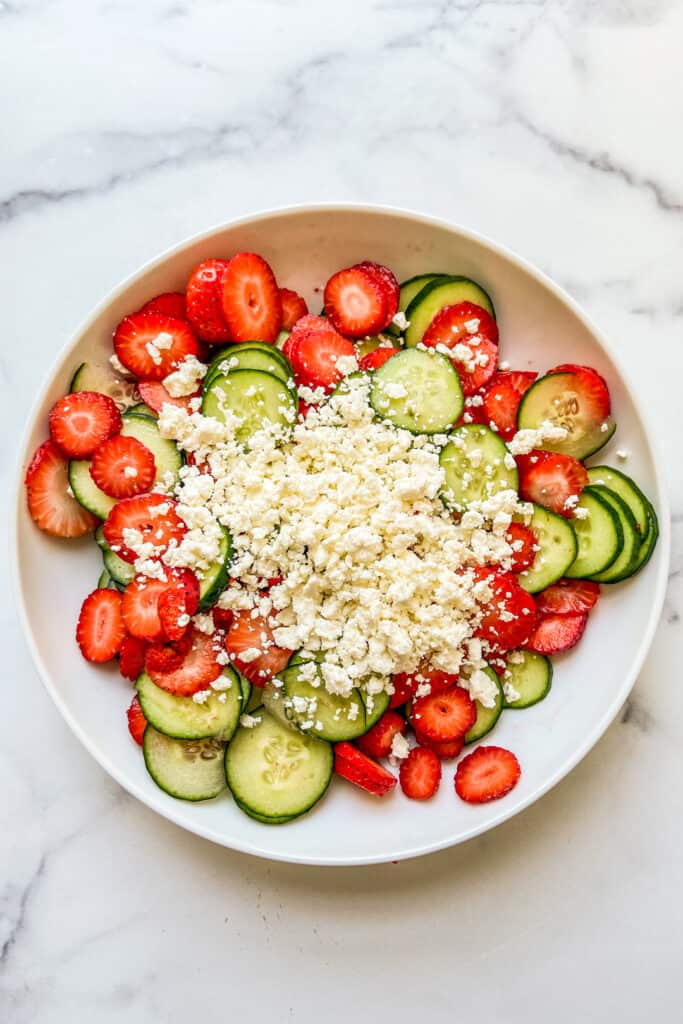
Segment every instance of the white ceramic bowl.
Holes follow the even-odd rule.
[[[595,744],[626,699],[648,650],[662,606],[669,554],[669,520],[666,496],[649,434],[635,397],[604,338],[569,297],[543,275],[507,250],[473,233],[430,218],[384,208],[333,206],[291,209],[258,215],[224,226],[187,241],[138,271],[104,300],[62,352],[38,398],[28,423],[17,484],[15,565],[20,614],[35,662],[47,689],[69,725],[91,754],[122,786],[160,814],[187,829],[223,845],[268,858],[315,864],[344,865],[400,860],[450,846],[489,829],[523,809],[557,783]],[[183,288],[192,267],[206,257],[227,257],[239,250],[259,251],[272,265],[280,283],[302,292],[315,312],[321,304],[321,290],[332,271],[366,258],[390,265],[400,279],[431,270],[461,273],[481,282],[492,296],[500,323],[502,356],[518,368],[546,369],[565,360],[593,365],[608,379],[618,425],[617,438],[596,459],[614,464],[616,446],[629,449],[628,469],[656,505],[661,525],[660,540],[650,564],[637,578],[605,590],[578,648],[555,661],[555,677],[550,697],[533,709],[502,714],[492,742],[509,747],[519,755],[523,771],[520,783],[507,798],[485,806],[468,806],[453,795],[453,767],[446,767],[439,795],[426,805],[404,799],[399,792],[381,802],[336,779],[324,801],[309,815],[284,827],[266,827],[241,814],[228,795],[203,804],[182,803],[160,791],[145,771],[141,753],[128,736],[125,714],[132,690],[113,668],[94,668],[83,661],[72,638],[81,600],[94,586],[102,564],[93,542],[58,542],[39,532],[26,513],[22,474],[31,452],[47,435],[47,413],[53,402],[67,390],[72,371],[81,361],[110,353],[112,332],[119,319],[159,292]]]

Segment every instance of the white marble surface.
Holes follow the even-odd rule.
[[[683,486],[680,451],[683,200],[680,67],[683,15],[681,0],[422,0],[224,0],[6,0],[0,3],[0,58],[3,74],[0,236],[3,333],[0,345],[2,486],[8,492],[25,406],[59,345],[101,295],[142,261],[190,233],[246,212],[285,203],[339,199],[382,202],[421,209],[478,228],[524,254],[560,281],[617,340],[627,370],[637,380],[668,461],[674,516],[674,552],[669,596],[654,647],[625,712],[581,766],[538,804],[498,830],[455,850],[418,861],[365,869],[317,870],[259,862],[185,835],[126,796],[81,749],[49,702],[31,664],[5,587],[1,621],[5,684],[0,749],[0,1019],[4,1024],[217,1021],[242,1013],[267,1022],[452,1020],[475,1014],[483,1022],[639,1022],[654,1011],[662,1021],[679,1019],[679,973],[683,944],[682,702],[680,697]]]

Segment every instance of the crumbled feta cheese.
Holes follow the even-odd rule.
[[[196,692],[192,695],[192,699],[195,703],[200,704],[206,703],[212,692],[211,689],[205,689],[200,691]]]
[[[520,695],[519,693],[513,686],[509,681],[503,681],[503,689],[505,700],[509,703],[511,703],[518,700]]]
[[[129,378],[132,376],[131,372],[121,363],[115,351],[109,358],[109,362],[115,373],[122,377]]]
[[[573,518],[576,518],[578,520],[584,520],[589,518],[590,513],[588,508],[582,507],[576,507],[573,512]]]
[[[259,716],[253,716],[244,712],[240,717],[239,721],[241,726],[245,728],[253,728],[262,722],[262,718]]]
[[[406,317],[404,312],[400,311],[394,315],[392,322],[400,331],[405,331],[410,325],[410,321],[408,321]]]
[[[390,760],[396,763],[407,758],[410,752],[410,747],[406,738],[402,733],[396,733],[392,739]]]
[[[616,451],[616,456],[619,460],[624,461],[628,460],[630,454],[629,450],[625,449],[620,449]]]
[[[464,326],[468,334],[473,335],[477,333],[479,329],[480,325],[480,320],[476,317],[465,322]]]
[[[354,355],[348,355],[344,356],[341,356],[337,359],[335,364],[337,369],[342,375],[346,376],[358,370],[358,361]]]
[[[207,366],[201,362],[193,355],[188,355],[178,366],[176,370],[164,378],[163,384],[171,397],[181,397],[193,394],[197,389],[199,381],[203,379],[207,371]]]
[[[547,420],[542,423],[538,429],[524,429],[517,432],[508,444],[509,452],[514,455],[520,455],[527,454],[534,449],[542,447],[543,443],[564,440],[568,434],[566,428],[555,425],[551,421]]]

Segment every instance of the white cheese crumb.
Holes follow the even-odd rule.
[[[410,750],[409,744],[405,736],[401,733],[396,733],[392,739],[390,761],[395,764],[408,757]]]
[[[410,325],[410,321],[408,321],[406,317],[404,312],[398,311],[392,319],[392,323],[401,331],[405,331]]]
[[[505,700],[509,703],[513,702],[518,700],[520,696],[519,692],[514,688],[510,682],[504,680],[503,685],[503,689]]]
[[[199,382],[205,375],[207,371],[207,366],[201,362],[193,355],[188,355],[178,366],[176,370],[164,378],[163,384],[171,397],[181,397],[193,394],[197,389]]]
[[[542,423],[538,429],[525,429],[518,431],[508,444],[508,448],[511,454],[516,455],[528,454],[534,449],[541,447],[544,442],[551,442],[564,440],[569,433],[565,428],[558,426],[547,420]]]
[[[626,449],[620,449],[616,451],[616,456],[619,460],[624,461],[628,460],[630,455],[630,451]]]
[[[253,728],[262,722],[262,718],[259,716],[253,716],[244,712],[240,717],[240,725],[245,728]]]
[[[206,703],[212,692],[211,689],[206,689],[197,692],[193,694],[192,699],[195,703],[200,704]]]
[[[338,358],[335,363],[337,370],[345,376],[346,376],[358,370],[358,361],[354,355],[345,355]]]

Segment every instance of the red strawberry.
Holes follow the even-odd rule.
[[[336,773],[355,785],[376,796],[384,796],[394,788],[397,781],[395,776],[355,747],[350,743],[345,741],[336,744],[334,750],[335,762],[334,767]]]
[[[216,661],[219,651],[213,638],[192,628],[187,634],[191,644],[180,666],[168,672],[155,671],[147,661],[147,671],[155,684],[168,692],[178,696],[189,696],[208,687],[222,673],[222,666]]]
[[[589,367],[568,363],[559,365],[548,371],[548,375],[558,373],[569,373],[574,374],[576,379],[572,382],[572,386],[578,386],[584,400],[589,403],[594,412],[596,419],[605,419],[610,415],[611,407],[609,389],[605,379],[595,370]]]
[[[479,804],[500,798],[508,794],[516,786],[521,774],[521,769],[518,761],[514,754],[503,748],[495,746],[480,746],[461,761],[458,766],[455,777],[455,790],[462,800],[469,803]]]
[[[394,691],[390,703],[390,709],[410,701],[420,685],[429,684],[430,688],[429,695],[433,695],[443,693],[457,685],[458,681],[458,675],[448,673],[423,665],[414,673],[409,674],[401,673],[394,674],[392,680]]]
[[[326,317],[307,314],[296,323],[290,335],[286,340],[281,351],[291,363],[298,343],[305,337],[312,334],[316,339],[322,334],[331,334],[335,337],[339,336],[335,329]]]
[[[187,322],[163,315],[138,313],[124,318],[117,327],[114,336],[114,347],[120,362],[139,379],[161,381],[169,374],[189,355],[197,356],[199,351],[196,336]]]
[[[190,402],[193,396],[187,396],[175,397],[171,396],[162,382],[158,381],[139,381],[137,386],[142,400],[156,412],[160,413],[164,404],[169,404],[190,411]],[[201,394],[200,390],[195,394]]]
[[[234,612],[229,609],[223,609],[215,605],[212,610],[212,614],[215,627],[226,631],[230,628],[234,620]]]
[[[151,643],[147,648],[145,659],[145,666],[148,674],[157,673],[168,673],[180,668],[192,645],[193,640],[191,632],[186,632],[181,638],[173,643]]]
[[[400,785],[405,795],[411,799],[420,800],[426,800],[434,796],[439,787],[442,773],[440,759],[434,751],[426,747],[419,746],[412,749],[407,758],[401,762],[399,773]]]
[[[324,331],[316,332],[310,331],[298,339],[290,357],[297,384],[312,388],[323,387],[329,392],[341,381],[344,375],[336,364],[340,358],[355,358],[355,349],[351,341],[328,329]]]
[[[519,523],[513,522],[508,528],[505,539],[513,549],[511,569],[512,573],[519,573],[530,567],[534,561],[536,554],[537,537],[531,529]]]
[[[279,647],[275,643],[272,630],[266,619],[261,616],[252,617],[250,610],[236,611],[225,641],[225,647],[238,670],[254,685],[263,686],[270,679],[285,668],[293,652]],[[247,654],[247,660],[242,659],[243,654]],[[258,656],[251,657],[258,650]]]
[[[391,347],[380,347],[365,355],[359,362],[359,369],[363,371],[373,371],[385,364],[388,360],[401,351],[400,349]]]
[[[525,392],[529,389],[536,378],[537,373],[517,371],[511,372],[496,372],[484,391],[482,410],[485,424],[493,423],[501,437],[505,440],[510,440],[517,431],[517,414],[520,402]]]
[[[112,509],[104,525],[104,536],[107,543],[119,557],[132,564],[138,556],[124,541],[124,531],[130,529],[138,532],[141,536],[141,542],[148,542],[154,545],[154,553],[158,558],[167,550],[172,541],[179,543],[188,528],[175,511],[176,502],[162,494],[151,493],[120,500]]]
[[[432,320],[422,339],[423,344],[428,347],[442,346],[451,349],[458,345],[465,345],[470,353],[466,359],[453,355],[452,360],[460,377],[464,395],[471,395],[488,383],[495,373],[498,359],[498,329],[495,321],[486,310],[469,301],[442,308]]]
[[[170,588],[159,596],[158,603],[158,612],[163,631],[167,638],[173,642],[181,639],[187,631],[190,617],[187,611],[187,606],[184,591],[179,588]]]
[[[49,426],[52,439],[64,454],[74,459],[82,459],[90,457],[100,443],[120,432],[121,426],[121,417],[113,400],[108,396],[96,392],[82,391],[68,394],[56,402],[49,415]]]
[[[68,462],[52,440],[47,440],[36,450],[26,473],[27,501],[30,515],[38,527],[49,534],[62,538],[78,538],[94,531],[100,521],[79,504],[69,491]]]
[[[400,286],[397,279],[392,271],[386,266],[367,261],[363,261],[358,266],[369,271],[373,275],[380,285],[384,294],[387,305],[387,309],[386,313],[387,319],[385,326],[389,326],[398,310],[400,298]]]
[[[550,613],[559,614],[569,614],[587,612],[595,605],[600,594],[600,584],[587,580],[562,579],[534,596],[538,612],[543,615]]]
[[[446,742],[458,739],[465,735],[474,723],[476,716],[476,708],[468,693],[464,688],[457,686],[443,693],[421,697],[414,702],[412,709],[411,716],[418,738],[423,737],[432,742]]]
[[[483,603],[483,613],[475,635],[493,645],[500,651],[507,651],[524,645],[532,630],[536,614],[534,598],[521,587],[516,577],[511,573],[503,573],[480,570],[476,575],[486,580],[492,592],[492,598]]]
[[[420,742],[422,746],[427,747],[435,753],[441,760],[448,760],[456,758],[460,755],[464,745],[464,737],[451,741],[436,743],[427,740],[423,737],[420,737]]]
[[[146,641],[127,633],[123,641],[119,654],[119,671],[123,677],[134,682],[143,671],[145,666],[145,656],[148,645]]]
[[[271,268],[263,258],[254,253],[245,252],[234,255],[224,270],[221,279],[221,299],[223,312],[232,340],[236,342],[258,340],[274,343],[280,330],[282,321],[282,304],[276,280]]]
[[[164,316],[182,320],[187,319],[186,297],[184,293],[176,292],[166,292],[155,297],[142,306],[138,312],[144,314],[159,314]]]
[[[89,594],[83,603],[77,625],[76,638],[83,657],[90,662],[99,663],[109,661],[118,654],[126,634],[122,613],[122,595],[115,589],[98,589]]]
[[[570,649],[576,645],[581,638],[585,629],[588,617],[588,613],[576,613],[574,614],[549,614],[539,617],[533,631],[524,646],[528,649],[538,653],[548,655],[560,653]]]
[[[138,638],[152,642],[158,642],[163,640],[164,634],[158,612],[158,600],[168,587],[168,581],[157,580],[142,576],[137,576],[126,586],[123,596],[122,610],[125,626],[129,633]]]
[[[298,416],[299,420],[303,421],[307,416],[310,411],[319,407],[313,404],[309,404],[304,402],[300,399],[298,403]]]
[[[136,743],[142,746],[145,729],[147,725],[147,721],[142,710],[137,694],[133,698],[127,710],[128,728],[131,736]]]
[[[282,329],[291,331],[296,323],[303,317],[308,314],[308,308],[304,299],[295,291],[285,288],[280,288],[280,296],[282,307]]]
[[[584,466],[572,456],[536,450],[527,455],[518,458],[519,480],[519,493],[523,499],[543,506],[565,517],[571,517],[573,499],[578,499],[583,489],[589,482],[588,474]]]
[[[387,757],[391,753],[393,738],[398,734],[405,734],[407,724],[403,716],[396,712],[389,709],[372,728],[358,739],[357,745],[367,756],[376,758]]]
[[[126,498],[147,491],[154,481],[156,473],[156,466],[153,454],[146,446],[133,437],[119,435],[104,442],[95,450],[90,467],[90,475],[98,487],[106,494],[117,499]]]
[[[325,287],[324,295],[325,311],[335,329],[342,334],[350,337],[359,338],[381,332],[391,321],[395,312],[391,312],[386,286],[373,270],[369,270],[367,266],[355,265],[338,272],[329,279]]]
[[[231,336],[223,313],[221,281],[223,273],[228,265],[228,261],[219,259],[207,259],[196,266],[190,276],[187,286],[187,317],[199,337],[211,343],[231,341]]]
[[[199,581],[195,573],[191,570],[187,568],[175,568],[168,571],[170,582],[173,587],[182,589],[187,613],[192,616],[197,612],[199,604],[200,592]]]

